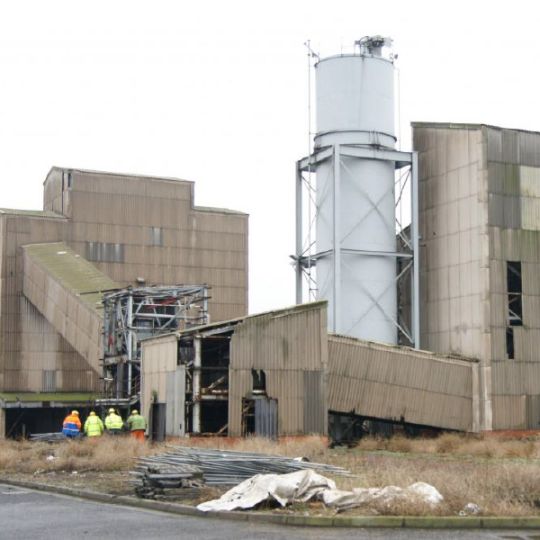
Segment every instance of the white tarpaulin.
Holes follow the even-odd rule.
[[[244,481],[225,493],[221,498],[200,504],[196,507],[203,511],[226,511],[251,508],[266,500],[275,500],[282,506],[295,501],[305,502],[329,489],[335,490],[336,486],[334,482],[312,470],[309,469],[286,474],[259,474]]]
[[[237,509],[249,509],[264,501],[275,500],[282,506],[295,502],[305,502],[313,498],[319,498],[328,506],[339,510],[343,510],[376,502],[389,505],[395,502],[410,500],[423,502],[432,506],[439,504],[443,499],[442,495],[431,485],[421,482],[415,483],[406,488],[391,486],[380,488],[356,488],[352,491],[344,491],[336,489],[335,483],[310,469],[281,475],[273,474],[259,474],[239,484],[227,492],[218,499],[199,504],[197,508],[203,511],[229,511]]]
[[[427,483],[417,482],[405,488],[401,488],[396,486],[388,486],[381,488],[354,488],[353,491],[327,490],[322,493],[322,499],[325,505],[339,510],[343,510],[364,505],[371,503],[380,503],[384,505],[389,506],[398,501],[416,501],[425,503],[431,506],[435,506],[442,502],[443,498],[436,488]]]

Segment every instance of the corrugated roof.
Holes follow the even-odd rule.
[[[79,255],[62,242],[53,243],[35,244],[23,246],[23,248],[34,261],[43,268],[61,285],[80,297],[82,301],[95,309],[97,304],[101,305],[102,292],[118,289],[122,287],[99,270],[95,266]]]
[[[473,130],[478,130],[483,128],[487,128],[502,131],[511,131],[534,134],[540,134],[540,132],[515,128],[504,127],[487,124],[469,123],[438,122],[424,122],[421,121],[417,122],[411,122],[411,127],[416,128],[452,129]]]
[[[32,217],[47,218],[66,219],[65,216],[52,211],[29,210],[19,209],[14,209],[0,208],[0,214],[14,215],[21,216]]]
[[[146,338],[145,341],[159,340],[166,336],[175,335],[183,336],[193,334],[201,333],[222,327],[227,331],[229,326],[243,322],[248,319],[254,319],[259,317],[272,316],[282,316],[296,312],[300,312],[314,309],[318,309],[322,306],[327,306],[327,301],[325,300],[295,305],[282,308],[236,318],[212,323],[166,334],[162,334],[159,336]]]
[[[46,183],[48,177],[53,170],[58,170],[62,171],[75,172],[85,174],[94,174],[105,176],[110,176],[126,178],[127,177],[135,179],[146,180],[165,181],[169,182],[195,184],[193,181],[174,177],[170,177],[154,176],[131,173],[121,173],[97,170],[68,167],[52,166],[44,183]]]
[[[360,339],[352,336],[335,333],[328,333],[329,339],[336,338],[345,339],[352,343],[357,343],[360,345],[375,349],[381,350],[410,352],[411,354],[419,356],[424,356],[439,360],[455,360],[473,363],[477,363],[480,361],[475,358],[463,356],[457,354],[434,352],[422,349],[417,349],[402,345],[397,345]]]
[[[225,208],[215,207],[197,206],[193,206],[193,210],[197,211],[210,212],[215,212],[228,214],[243,215],[248,215],[247,213],[235,210]]]

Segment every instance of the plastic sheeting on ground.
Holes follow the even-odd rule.
[[[388,486],[381,488],[356,488],[352,491],[328,490],[322,493],[322,499],[325,505],[336,509],[340,511],[372,503],[378,503],[386,506],[390,506],[394,503],[404,501],[416,501],[435,506],[442,502],[443,498],[436,488],[424,482],[417,482],[405,488],[401,488],[396,486]]]
[[[388,505],[401,501],[413,500],[435,506],[442,502],[443,497],[434,487],[426,483],[420,482],[415,483],[406,488],[387,486],[383,488],[357,488],[352,491],[344,491],[336,489],[335,482],[311,470],[305,470],[281,475],[273,474],[259,474],[239,484],[227,492],[218,499],[199,504],[197,508],[203,511],[227,511],[252,508],[264,501],[276,500],[282,507],[293,502],[305,502],[313,498],[319,498],[326,505],[339,511],[376,502]]]
[[[273,499],[278,502],[282,507],[293,501],[305,502],[329,489],[333,490],[337,487],[333,481],[309,469],[308,469],[286,474],[259,474],[242,482],[228,491],[218,499],[199,504],[197,508],[203,511],[226,511],[251,508],[264,501]]]

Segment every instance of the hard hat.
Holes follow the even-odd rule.
[[[92,410],[89,414],[89,416],[94,416],[97,414],[93,411]]]
[[[108,411],[108,413],[115,413],[115,412],[114,408],[110,408]]]
[[[76,410],[74,410],[70,413],[73,415],[74,415],[78,416],[79,414],[80,413]]]
[[[138,414],[138,411],[135,409],[131,411],[131,414],[135,414],[134,415]]]

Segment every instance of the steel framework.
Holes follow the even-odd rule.
[[[104,313],[103,330],[103,369],[106,401],[121,403],[133,403],[139,400],[140,384],[140,341],[145,338],[207,324],[209,323],[208,308],[208,287],[204,285],[178,285],[174,286],[159,286],[125,289],[104,295],[103,300]]]
[[[308,285],[308,300],[316,299],[317,291],[316,268],[317,261],[323,258],[331,258],[333,262],[333,281],[334,301],[332,305],[334,326],[338,327],[340,307],[339,303],[341,280],[341,253],[352,253],[376,257],[394,257],[398,263],[395,282],[399,292],[398,298],[401,302],[396,320],[386,313],[397,329],[398,343],[420,348],[419,317],[419,253],[417,153],[370,146],[337,144],[316,149],[312,154],[298,161],[296,165],[296,252],[293,257],[296,273],[296,303],[304,302],[304,279]],[[406,210],[410,218],[410,225],[405,226],[401,211],[395,213],[396,250],[392,252],[379,252],[340,248],[346,232],[341,230],[339,217],[341,172],[348,169],[342,158],[392,161],[397,172],[395,190],[396,210],[404,207],[404,192],[410,190],[410,207]],[[332,190],[325,197],[331,197],[334,210],[334,219],[332,225],[334,242],[333,249],[322,252],[316,252],[315,226],[318,212],[315,188],[312,178],[321,162],[332,160]],[[372,309],[384,310],[374,295],[370,295],[371,305],[361,307],[358,320],[368,316]],[[370,201],[372,211],[377,212],[377,201]],[[358,216],[358,225],[366,216]],[[304,238],[304,229],[307,221],[307,234]]]

